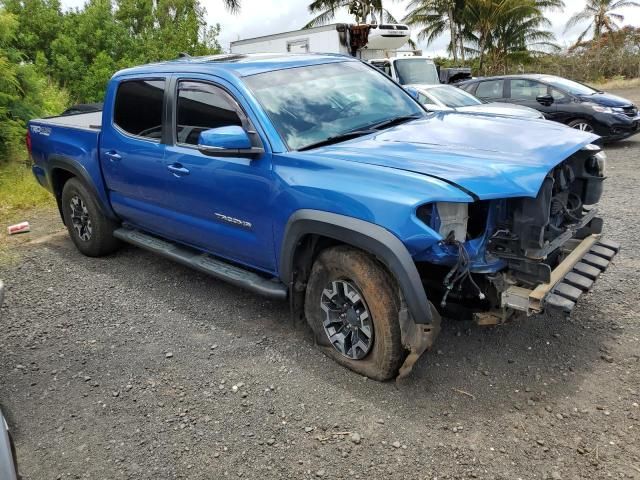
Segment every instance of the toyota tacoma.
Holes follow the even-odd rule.
[[[33,120],[28,125],[27,143],[37,181],[55,195],[62,219],[79,251],[88,256],[109,255],[124,241],[268,297],[289,301],[294,320],[307,319],[319,346],[338,363],[378,381],[407,375],[422,353],[433,345],[440,329],[441,316],[474,319],[481,324],[494,324],[556,308],[568,314],[615,255],[619,246],[601,237],[603,223],[596,208],[604,187],[606,159],[595,135],[545,121],[453,112],[428,113],[402,87],[368,64],[340,55],[267,55],[191,57],[119,71],[109,82],[102,111]]]

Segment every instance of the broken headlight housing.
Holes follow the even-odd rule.
[[[469,217],[468,210],[470,206],[466,203],[442,202],[434,202],[436,203],[427,204],[420,206],[417,211],[418,218],[431,228],[439,233],[443,239],[449,239],[464,242],[467,236],[467,229]]]

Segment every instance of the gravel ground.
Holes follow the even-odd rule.
[[[446,321],[435,350],[422,356],[411,377],[399,385],[369,381],[333,363],[316,350],[306,328],[291,329],[286,304],[265,300],[132,247],[105,259],[89,259],[78,254],[65,234],[40,235],[61,228],[50,212],[31,219],[42,226],[36,241],[15,247],[20,257],[0,266],[0,275],[8,285],[0,332],[0,398],[12,424],[22,473],[25,479],[315,478],[384,479],[531,479],[640,478],[640,279],[640,211],[640,138],[609,147],[609,178],[602,206],[609,238],[622,242],[624,249],[569,319],[556,315],[539,316],[493,329],[462,322]],[[621,93],[640,101],[640,89]]]

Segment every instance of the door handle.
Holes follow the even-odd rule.
[[[175,163],[170,165],[166,168],[175,176],[178,177],[189,175],[190,171],[179,163]]]
[[[112,150],[112,151],[105,152],[105,156],[109,158],[112,161],[118,161],[122,159],[122,156],[115,151]]]

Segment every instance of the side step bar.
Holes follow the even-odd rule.
[[[170,242],[139,231],[127,228],[119,228],[113,232],[115,237],[123,241],[158,254],[164,257],[239,287],[267,297],[284,300],[287,296],[287,287],[278,280],[266,278],[260,275],[185,246]]]

